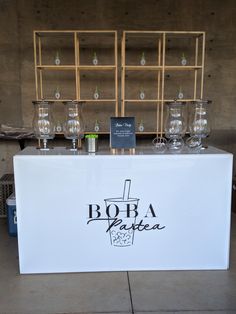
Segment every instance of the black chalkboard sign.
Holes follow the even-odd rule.
[[[136,144],[135,127],[135,118],[133,117],[118,117],[120,118],[115,117],[111,117],[110,120],[110,144],[111,148],[135,148]]]

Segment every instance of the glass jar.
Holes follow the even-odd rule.
[[[212,102],[208,100],[195,100],[197,101],[193,101],[190,105],[189,118],[189,127],[190,137],[187,141],[187,145],[191,148],[205,148],[203,147],[202,146],[202,139],[208,137],[210,133],[210,127],[209,108],[209,104]]]
[[[47,140],[49,139],[53,139],[55,136],[55,129],[52,110],[53,102],[45,101],[41,100],[43,101],[33,101],[34,109],[33,127],[34,131],[35,137],[40,140],[42,139],[43,141],[43,146],[42,148],[40,147],[41,150],[48,150],[47,144]]]
[[[179,150],[183,148],[184,144],[183,138],[186,132],[187,125],[186,124],[186,115],[185,110],[186,112],[185,102],[175,101],[174,102],[170,102],[166,103],[167,107],[167,113],[165,123],[165,135],[169,140],[167,145],[170,150]]]
[[[84,123],[82,113],[82,102],[76,101],[66,101],[65,103],[64,101],[66,119],[64,125],[64,135],[66,139],[68,139],[72,140],[72,146],[70,149],[74,151],[78,149],[76,145],[76,140],[82,139],[84,136]]]

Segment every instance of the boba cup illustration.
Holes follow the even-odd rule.
[[[123,196],[121,197],[104,199],[107,211],[109,213],[108,218],[109,230],[111,245],[119,247],[124,247],[133,245],[135,231],[133,230],[132,225],[136,223],[137,210],[138,206],[139,198],[133,198],[129,197],[131,184],[131,179],[126,179],[124,183]]]

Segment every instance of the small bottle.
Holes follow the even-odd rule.
[[[146,63],[145,54],[143,51],[141,57],[140,61],[140,65],[144,66]]]
[[[98,121],[98,120],[95,121],[94,130],[95,132],[99,132],[100,128]]]
[[[96,65],[94,66],[98,65],[98,60],[96,52],[94,52],[93,56],[93,60],[92,61],[93,65]]]
[[[146,99],[145,98],[145,93],[143,88],[141,88],[139,94],[139,98],[142,100]]]
[[[186,66],[187,62],[187,60],[184,53],[183,52],[181,59],[181,64],[182,66]]]
[[[54,92],[55,99],[59,100],[61,97],[61,95],[59,87],[57,87]]]
[[[144,131],[144,124],[142,119],[139,124],[138,129],[141,133],[142,132]]]
[[[180,85],[178,93],[178,99],[183,99],[184,97],[183,90],[182,92],[182,88]]]
[[[95,100],[99,99],[99,94],[98,87],[96,86],[93,96],[93,97]]]
[[[55,125],[55,132],[57,133],[61,133],[62,131],[62,125],[60,121],[57,121]]]
[[[55,57],[54,61],[55,65],[60,65],[61,63],[60,56],[59,55],[59,51],[57,51]]]

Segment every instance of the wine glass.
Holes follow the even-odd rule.
[[[79,148],[76,145],[76,140],[81,139],[84,137],[84,125],[82,113],[82,102],[76,101],[66,101],[65,103],[64,101],[66,116],[66,120],[64,124],[64,135],[66,139],[71,139],[72,141],[72,146],[69,150],[75,151]]]
[[[165,122],[165,135],[169,140],[167,144],[168,148],[173,151],[177,151],[182,149],[184,145],[183,137],[185,134],[187,126],[186,124],[185,111],[185,103],[183,102],[178,101],[175,101],[166,103],[167,105],[167,114]]]
[[[49,139],[53,139],[55,136],[55,130],[53,118],[52,108],[53,102],[46,101],[42,100],[43,101],[33,101],[34,109],[33,127],[36,138],[40,140],[42,139],[43,141],[43,147],[38,147],[42,150],[50,150],[47,146],[47,140]]]
[[[207,147],[203,147],[202,143],[202,139],[208,137],[210,133],[210,129],[209,108],[209,104],[212,102],[208,100],[196,100],[191,103],[191,105],[189,117],[189,126],[190,136],[186,142],[189,148],[196,149],[203,149]]]

